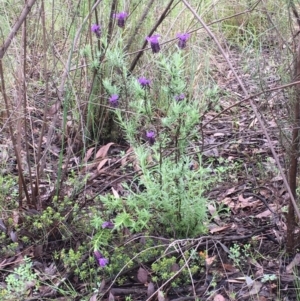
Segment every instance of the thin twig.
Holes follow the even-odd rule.
[[[0,59],[2,59],[3,58],[5,53],[9,47],[14,37],[18,31],[25,20],[31,9],[34,4],[35,4],[36,0],[31,0],[27,3],[25,3],[24,7],[20,15],[17,20],[17,21],[11,30],[7,38],[4,43],[0,49]]]
[[[149,12],[155,0],[150,0],[147,4],[142,14],[135,27],[133,32],[129,38],[128,37],[128,41],[125,47],[125,53],[129,49],[135,38],[141,27]]]
[[[25,180],[22,170],[22,164],[20,155],[17,149],[16,140],[14,136],[13,125],[12,127],[13,120],[8,121],[8,125],[13,146],[17,161],[18,171],[19,175],[19,179],[22,184],[26,198],[27,201],[30,205],[30,199]],[[3,59],[0,59],[0,76],[1,90],[5,104],[5,108],[7,116],[9,117],[10,115],[10,108],[7,95],[6,93],[5,82],[4,73],[2,63]],[[21,209],[22,205],[22,195],[19,195],[19,209]]]
[[[269,89],[265,90],[255,94],[249,96],[241,100],[226,108],[216,115],[211,119],[204,124],[203,127],[205,127],[214,120],[225,113],[226,112],[234,107],[239,105],[242,104],[242,103],[254,98],[266,93],[272,92],[277,90],[281,90],[283,89],[292,87],[296,85],[300,84],[300,81],[296,81],[288,84],[282,85]]]
[[[20,95],[20,100],[23,100],[23,114],[24,122],[23,120],[24,130],[24,137],[23,137],[25,144],[28,173],[30,189],[31,189],[31,199],[29,205],[36,209],[36,195],[37,184],[34,188],[33,182],[33,178],[31,168],[31,164],[29,146],[29,142],[27,137],[28,129],[28,124],[26,116],[27,116],[27,106],[28,108],[27,99],[27,89],[26,80],[27,58],[27,23],[25,18],[23,23],[22,36],[23,55],[22,58],[22,66],[23,68],[18,71],[18,74],[22,83],[19,88],[17,88],[18,92],[23,95]],[[18,132],[18,135],[22,135],[21,132]]]

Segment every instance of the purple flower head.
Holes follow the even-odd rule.
[[[114,228],[114,223],[113,223],[110,221],[106,221],[102,223],[102,228],[105,229],[105,228],[112,229]]]
[[[139,84],[143,87],[141,88],[145,88],[149,87],[148,88],[150,87],[150,82],[152,82],[144,77],[142,77],[138,78],[138,80]]]
[[[100,25],[96,24],[93,24],[91,27],[91,31],[96,34],[96,35],[99,39],[101,35],[101,30]]]
[[[179,94],[181,95],[177,95],[174,97],[176,101],[179,101],[177,102],[184,100],[185,98],[185,94],[183,93]]]
[[[109,260],[106,258],[104,258],[101,252],[97,250],[94,251],[94,256],[96,260],[100,267],[104,267],[108,264]]]
[[[148,37],[146,38],[149,43],[150,43],[152,50],[153,53],[158,53],[160,51],[160,47],[158,39],[161,36],[157,35],[152,35],[154,36]]]
[[[155,142],[155,136],[156,136],[154,131],[147,131],[146,134],[147,141],[148,141],[150,145],[153,145]]]
[[[98,262],[101,267],[105,267],[109,262],[110,261],[106,258],[100,258]]]
[[[190,36],[190,34],[188,33],[179,33],[177,34],[178,42],[178,46],[180,49],[184,49],[186,46],[186,42]]]
[[[112,94],[110,98],[109,97],[109,101],[111,105],[111,106],[116,107],[118,106],[119,100],[118,102],[119,96],[116,94]]]
[[[125,22],[128,15],[126,12],[119,12],[121,13],[117,13],[113,15],[115,19],[116,18],[117,20],[117,25],[122,28],[125,26]]]

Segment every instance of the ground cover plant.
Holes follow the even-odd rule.
[[[1,39],[0,58],[1,97],[0,102],[1,147],[0,152],[0,294],[2,300],[299,300],[298,272],[298,220],[300,216],[297,203],[298,185],[299,73],[298,32],[300,26],[299,3],[282,1],[185,1],[107,1],[36,1],[0,0]]]

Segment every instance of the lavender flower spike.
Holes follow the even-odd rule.
[[[176,101],[181,101],[185,99],[185,94],[183,93],[179,94],[181,95],[177,95],[174,97]]]
[[[109,262],[110,261],[106,258],[100,258],[100,260],[98,262],[101,267],[105,267]]]
[[[150,145],[153,145],[155,142],[155,136],[156,136],[154,131],[147,131],[146,134],[147,141],[148,141]]]
[[[152,35],[154,36],[148,37],[146,38],[148,42],[149,42],[152,49],[153,54],[154,53],[158,53],[160,51],[160,47],[158,39],[161,36],[157,35]]]
[[[118,98],[119,100],[119,96],[116,94],[112,94],[110,98],[109,97],[109,101],[111,105],[111,106],[116,107],[117,107],[119,103]]]
[[[105,229],[105,228],[112,229],[114,228],[114,223],[113,223],[110,221],[106,221],[102,223],[102,228]]]
[[[101,35],[101,29],[100,25],[96,24],[93,24],[91,27],[91,31],[96,34],[96,35],[99,39]]]
[[[115,19],[116,17],[117,21],[117,25],[121,28],[124,28],[126,19],[128,16],[129,15],[125,12],[119,12],[121,13],[117,13],[113,15]]]
[[[148,87],[149,89],[150,85],[150,82],[152,82],[144,77],[140,77],[139,79],[138,77],[138,81],[142,88],[146,88]]]
[[[96,260],[100,267],[105,267],[109,262],[110,261],[106,258],[104,258],[101,252],[97,250],[94,251],[94,256]]]
[[[177,34],[178,42],[178,46],[180,49],[184,49],[186,46],[186,42],[190,36],[190,34],[188,33],[179,33]]]

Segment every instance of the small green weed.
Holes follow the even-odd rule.
[[[247,261],[247,258],[251,256],[250,249],[251,251],[251,246],[250,244],[246,244],[242,246],[238,245],[239,244],[234,244],[230,249],[230,253],[229,258],[233,260],[233,261],[236,265],[240,265],[242,262],[243,261]]]
[[[39,284],[38,279],[38,275],[32,271],[32,263],[29,258],[25,257],[24,259],[24,263],[18,267],[14,269],[13,273],[9,274],[5,279],[6,284],[6,288],[0,291],[0,296],[2,296],[3,300],[21,300],[26,293],[27,289],[34,287],[38,288]]]
[[[261,282],[265,283],[266,282],[273,281],[277,280],[277,276],[274,274],[264,274],[262,278],[261,277]]]

